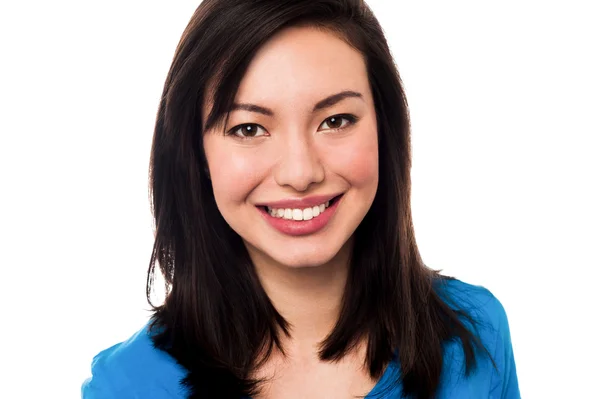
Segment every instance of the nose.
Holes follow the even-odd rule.
[[[289,137],[281,146],[281,151],[278,163],[274,172],[275,182],[281,186],[289,186],[300,192],[306,191],[313,184],[317,184],[323,181],[325,176],[325,172],[312,137],[308,137],[302,134],[294,134],[293,137]]]

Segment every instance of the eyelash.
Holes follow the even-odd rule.
[[[327,122],[333,118],[339,118],[346,119],[348,122],[343,127],[327,129],[335,132],[343,130],[355,124],[358,120],[357,116],[350,114],[338,114],[330,116],[321,122],[320,126]],[[233,136],[241,140],[249,140],[257,137],[257,136],[241,136],[234,133],[243,127],[252,126],[256,126],[261,128],[266,132],[264,128],[258,124],[252,123],[243,123],[235,126],[224,134],[228,136]],[[263,136],[258,136],[259,138]]]

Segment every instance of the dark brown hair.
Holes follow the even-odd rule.
[[[274,347],[280,348],[280,334],[288,334],[288,324],[275,309],[260,284],[241,238],[226,223],[217,208],[205,167],[202,134],[226,117],[247,67],[258,49],[271,37],[287,26],[308,25],[337,34],[362,53],[366,63],[377,116],[379,148],[379,183],[373,205],[355,232],[353,253],[339,321],[321,346],[320,359],[334,361],[341,358],[361,339],[368,339],[366,362],[373,378],[379,378],[396,350],[401,366],[401,378],[405,397],[432,398],[439,384],[443,361],[442,345],[451,340],[460,340],[465,354],[467,375],[475,367],[476,351],[484,348],[466,323],[475,323],[465,312],[449,306],[436,289],[436,284],[446,278],[423,265],[415,242],[410,203],[410,129],[407,103],[400,79],[380,25],[366,4],[359,0],[204,0],[193,15],[179,42],[164,88],[156,121],[150,164],[150,182],[152,209],[155,220],[155,240],[147,280],[147,294],[149,303],[157,262],[166,281],[167,295],[163,306],[153,306],[154,347],[167,351],[189,372],[183,383],[189,388],[190,398],[239,398],[256,394],[261,382],[249,378]],[[214,104],[206,124],[202,127],[202,105],[213,83],[215,90],[210,91]]]

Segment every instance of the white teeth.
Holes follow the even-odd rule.
[[[319,206],[314,206],[312,209],[312,217],[316,217],[320,214],[320,210]]]
[[[326,201],[325,203],[320,205],[302,209],[280,208],[275,208],[267,207],[268,213],[273,217],[299,221],[306,220],[310,220],[318,216],[324,212],[326,208],[330,206],[330,201]]]
[[[292,215],[293,219],[298,221],[303,220],[303,211],[299,209],[293,209],[292,211]]]
[[[307,208],[303,210],[303,220],[310,220],[314,217],[313,216],[312,208]]]

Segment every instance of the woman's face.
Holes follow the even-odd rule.
[[[268,41],[255,56],[242,80],[226,126],[219,126],[203,135],[204,147],[216,203],[224,219],[243,239],[254,262],[269,262],[289,267],[319,266],[333,259],[350,239],[372,204],[378,184],[378,147],[376,116],[363,56],[333,34],[307,27],[293,27],[282,31]],[[208,114],[210,104],[204,103],[203,116]]]

